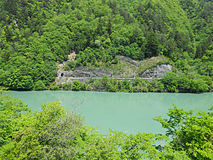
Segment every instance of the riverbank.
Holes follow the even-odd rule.
[[[136,92],[158,92],[181,93],[194,93],[213,92],[213,82],[211,78],[207,76],[193,75],[189,75],[181,73],[177,74],[177,73],[170,72],[161,78],[153,78],[147,79],[138,77],[134,78],[113,78],[106,76],[101,77],[103,78],[89,78],[83,82],[76,80],[69,82],[60,83],[54,82],[47,86],[42,83],[42,81],[38,81],[32,88],[37,91],[42,90],[63,90],[80,91],[84,91],[119,92],[127,92],[131,93]],[[7,88],[2,88],[3,90],[7,90]],[[20,89],[19,91],[23,90],[25,89]]]
[[[172,92],[179,93],[177,92],[184,93],[194,93],[211,92],[213,87],[212,79],[208,77],[202,76],[197,77],[184,74],[178,74],[171,72],[166,75],[161,78],[163,79],[152,78],[154,79],[145,79],[137,77],[130,80],[128,78],[121,80],[113,78],[109,78],[108,76],[104,76],[104,77],[99,79],[95,79],[91,78],[86,81],[82,82],[75,80],[72,82],[58,84],[56,83],[52,83],[49,87],[48,89],[53,90],[61,90],[84,91],[94,91],[117,92],[131,92],[129,93],[138,92]]]
[[[117,63],[113,64],[110,66],[103,65],[98,67],[94,67],[80,66],[76,67],[75,62],[72,57],[67,61],[62,64],[58,64],[58,71],[57,76],[54,83],[52,83],[47,89],[54,90],[62,90],[85,91],[91,91],[114,92],[164,92],[199,93],[212,91],[213,87],[213,83],[212,79],[208,76],[203,76],[196,74],[189,74],[180,72],[173,66],[171,61],[167,58],[163,56],[154,57],[141,61],[136,61],[128,57],[122,56],[117,56]],[[38,89],[42,89],[41,84]]]

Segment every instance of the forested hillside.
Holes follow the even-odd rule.
[[[174,62],[176,69],[176,74],[181,73],[198,78],[212,77],[213,73],[213,45],[212,41],[213,29],[213,2],[208,0],[0,0],[0,85],[13,89],[20,90],[29,90],[33,89],[35,85],[50,85],[55,79],[57,70],[56,63],[62,62],[68,59],[67,55],[76,51],[77,57],[74,66],[91,66],[98,67],[103,64],[111,65],[112,63],[116,63],[116,55],[122,55],[130,57],[136,60],[141,60],[160,55],[164,55]]]

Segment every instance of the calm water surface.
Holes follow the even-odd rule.
[[[95,127],[102,132],[106,133],[109,128],[119,131],[123,131],[127,133],[147,132],[160,133],[165,132],[161,127],[160,123],[156,122],[151,118],[158,116],[165,116],[169,108],[172,108],[173,104],[186,110],[192,110],[196,111],[203,110],[207,111],[210,106],[213,105],[213,93],[195,94],[187,94],[165,93],[131,93],[133,94],[125,93],[113,93],[91,92],[83,92],[61,91],[31,91],[29,92],[12,92],[10,93],[12,96],[20,98],[34,110],[40,110],[41,104],[48,103],[54,101],[61,101],[61,103],[67,110],[74,111],[80,114],[85,119],[85,123]]]

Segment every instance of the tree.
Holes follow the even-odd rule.
[[[179,150],[184,150],[191,159],[202,159],[209,160],[213,158],[212,152],[213,148],[213,141],[212,137],[213,127],[212,120],[213,122],[213,107],[207,112],[202,111],[194,115],[192,111],[187,112],[182,109],[178,109],[175,105],[174,108],[169,110],[168,114],[169,118],[163,118],[159,117],[154,119],[161,123],[163,128],[167,129],[167,133],[166,135],[171,137],[172,139],[171,144],[174,150],[181,151]]]
[[[45,90],[46,88],[45,84],[40,80],[36,82],[34,86],[34,90]]]
[[[149,33],[147,37],[147,40],[145,54],[145,58],[156,56],[160,55],[159,54],[159,41],[154,33]]]
[[[18,122],[18,121],[23,113],[27,112],[31,111],[30,110],[27,105],[24,105],[22,101],[11,97],[3,93],[3,95],[1,92],[0,97],[0,134],[0,147],[1,149],[2,145],[9,143],[12,139],[15,132],[19,129]]]
[[[6,81],[4,81],[4,85],[7,86],[12,89],[23,90],[31,90],[33,87],[33,81],[31,77],[32,76],[26,75],[28,76],[23,76],[19,70],[15,70],[14,72],[9,74]]]
[[[75,80],[74,82],[73,80],[72,86],[72,90],[75,91],[80,91],[81,89],[81,83],[79,81]]]
[[[167,90],[170,92],[177,92],[178,90],[178,78],[176,74],[172,72],[168,72],[164,77],[163,75],[162,82]]]

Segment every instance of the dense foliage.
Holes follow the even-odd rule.
[[[18,99],[11,98],[10,96],[0,93],[0,159],[8,160],[11,159],[40,159],[62,159],[66,160],[71,159],[146,159],[165,160],[169,159],[178,160],[182,159],[186,160],[195,159],[203,160],[212,159],[212,152],[213,148],[212,143],[212,136],[213,128],[212,123],[213,117],[212,112],[201,112],[196,115],[178,108],[170,109],[168,115],[168,119],[155,118],[161,123],[163,127],[167,129],[167,135],[158,135],[149,133],[127,134],[120,132],[110,131],[109,134],[104,135],[96,131],[91,127],[83,125],[81,118],[74,113],[67,113],[61,105],[57,102],[52,103],[42,106],[41,111],[32,111]],[[172,140],[168,141],[168,136],[172,136]]]
[[[211,108],[209,112],[199,112],[198,114],[194,115],[192,111],[187,112],[182,109],[178,109],[175,105],[174,109],[170,109],[168,114],[166,114],[170,117],[166,119],[164,119],[160,117],[156,118],[162,125],[162,127],[167,129],[167,134],[165,135],[171,136],[172,140],[171,143],[172,147],[178,150],[183,150],[193,159],[202,159],[209,160],[213,159],[213,153],[212,155],[213,147],[213,139],[212,135],[213,131],[213,107]]]
[[[76,64],[70,64],[70,68],[80,65],[98,67],[103,64],[107,64],[116,63],[115,55],[123,55],[140,60],[154,56],[161,55],[165,55],[175,62],[176,67],[182,72],[186,73],[212,76],[213,67],[212,63],[213,57],[212,33],[213,29],[212,16],[213,5],[212,1],[202,0],[47,0],[43,1],[29,0],[0,0],[0,85],[5,86],[11,89],[22,90],[41,89],[40,85],[49,85],[55,79],[56,73],[56,62],[61,62],[67,59],[67,55],[73,52],[77,53]]]

